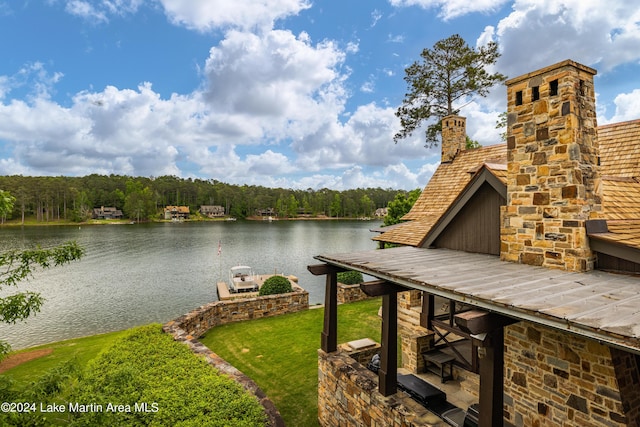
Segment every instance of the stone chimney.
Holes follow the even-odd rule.
[[[596,193],[599,163],[596,125],[595,96],[593,80],[596,70],[569,60],[559,63],[507,81],[507,146],[508,166],[507,205],[501,210],[501,259],[526,264],[561,268],[573,271],[585,271],[593,269],[594,257],[589,247],[584,221],[598,216],[601,200]]]
[[[455,115],[450,115],[443,118],[441,123],[442,125],[442,155],[441,162],[445,163],[453,161],[458,152],[463,151],[466,147],[466,118]]]

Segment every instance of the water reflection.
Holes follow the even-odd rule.
[[[215,299],[215,282],[226,277],[229,267],[239,264],[250,264],[258,273],[281,272],[298,276],[303,287],[310,291],[310,304],[323,303],[325,278],[312,276],[305,267],[315,262],[313,255],[371,249],[376,247],[369,229],[380,224],[372,222],[348,221],[303,221],[186,223],[66,227],[0,228],[0,251],[29,248],[37,244],[47,247],[75,239],[87,252],[81,261],[35,274],[32,280],[19,288],[41,292],[46,299],[42,311],[27,321],[13,325],[0,324],[0,335],[17,349],[47,342],[111,331],[151,322],[164,322]],[[223,254],[217,256],[219,241]],[[0,294],[5,296],[10,290],[4,289]]]

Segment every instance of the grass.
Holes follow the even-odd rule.
[[[323,326],[324,309],[318,308],[292,314],[219,326],[208,332],[200,341],[255,381],[279,409],[287,426],[317,426],[317,351],[320,346],[320,336]],[[101,350],[110,346],[117,339],[127,334],[127,330],[49,344],[24,350],[28,351],[44,348],[54,348],[52,354],[27,362],[0,375],[1,382],[4,375],[10,376],[25,387],[42,376],[47,371],[75,358],[80,366],[86,366],[88,361],[96,357]],[[382,301],[378,298],[339,306],[338,343],[368,337],[380,343],[381,320],[377,314]]]
[[[281,316],[219,326],[208,332],[201,340],[207,346],[241,371],[253,379],[274,403],[281,413],[286,425],[299,426],[317,426],[317,394],[318,376],[317,351],[320,346],[320,336],[323,326],[324,309],[313,309],[307,311]],[[381,320],[378,316],[380,298],[338,306],[338,343],[368,337],[380,343]]]
[[[10,354],[17,354],[42,349],[51,349],[54,351],[50,354],[17,366],[0,375],[0,382],[4,375],[10,376],[17,382],[19,386],[26,386],[31,382],[36,380],[46,372],[70,360],[75,359],[80,366],[85,366],[92,359],[96,357],[101,350],[109,346],[118,338],[124,335],[127,331],[119,331],[109,333],[90,336],[52,343],[17,351]]]

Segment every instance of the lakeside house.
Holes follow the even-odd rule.
[[[225,213],[225,210],[223,206],[215,205],[201,205],[199,211],[201,214],[210,218],[223,217],[224,217]]]
[[[189,218],[190,211],[188,206],[166,206],[164,209],[164,218],[167,220],[184,220]]]
[[[94,208],[92,212],[92,219],[122,219],[123,215],[122,211],[114,207],[108,207],[102,206],[99,208]]]
[[[507,81],[507,143],[466,150],[466,119],[455,115],[442,120],[442,162],[403,223],[373,238],[379,242],[400,245],[395,248],[335,255],[324,254],[314,257],[323,263],[308,267],[313,274],[326,276],[325,317],[319,353],[319,419],[321,426],[421,425],[425,407],[412,404],[398,388],[396,344],[400,337],[403,368],[419,377],[437,357],[445,355],[451,376],[470,394],[477,397],[480,426],[640,426],[640,156],[640,120],[597,127],[593,68],[567,60]],[[382,296],[382,339],[378,374],[364,367],[372,353],[337,344],[337,271],[356,270],[379,280],[360,285],[365,294]]]

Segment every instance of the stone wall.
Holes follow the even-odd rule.
[[[403,392],[386,397],[378,392],[378,376],[359,363],[357,359],[362,359],[356,352],[350,353],[340,347],[336,352],[326,353],[319,349],[318,413],[320,425],[324,427],[346,426],[353,427],[413,427],[422,426],[443,427],[448,426],[441,419],[427,410]]]
[[[255,382],[220,357],[197,339],[210,329],[216,326],[228,323],[265,317],[270,317],[309,309],[308,292],[304,290],[299,290],[290,293],[249,298],[242,300],[216,301],[200,307],[178,318],[163,325],[163,331],[172,335],[174,340],[182,342],[188,346],[193,353],[201,356],[221,373],[230,377],[239,383],[243,388],[256,397],[265,410],[270,427],[284,427],[284,422],[279,412],[275,406]]]
[[[598,149],[596,128],[595,93],[593,82],[595,70],[572,61],[566,61],[507,81],[507,154],[508,158],[507,183],[507,205],[501,211],[501,260],[579,271],[593,270],[594,258],[586,238],[585,221],[598,216],[601,200],[596,191],[598,187]]]
[[[176,323],[189,335],[197,338],[213,327],[224,324],[234,322],[274,316],[301,311],[309,308],[309,295],[307,291],[302,290],[284,294],[272,295],[227,301],[216,301],[197,308],[167,324]]]
[[[338,282],[337,295],[337,300],[339,304],[355,302],[367,299],[372,297],[367,296],[360,288],[360,284],[354,284],[348,285]]]
[[[638,388],[638,366],[634,355],[602,345],[596,342],[527,322],[521,322],[505,328],[505,418],[517,427],[534,426],[594,427],[599,426],[639,426],[640,398]]]

